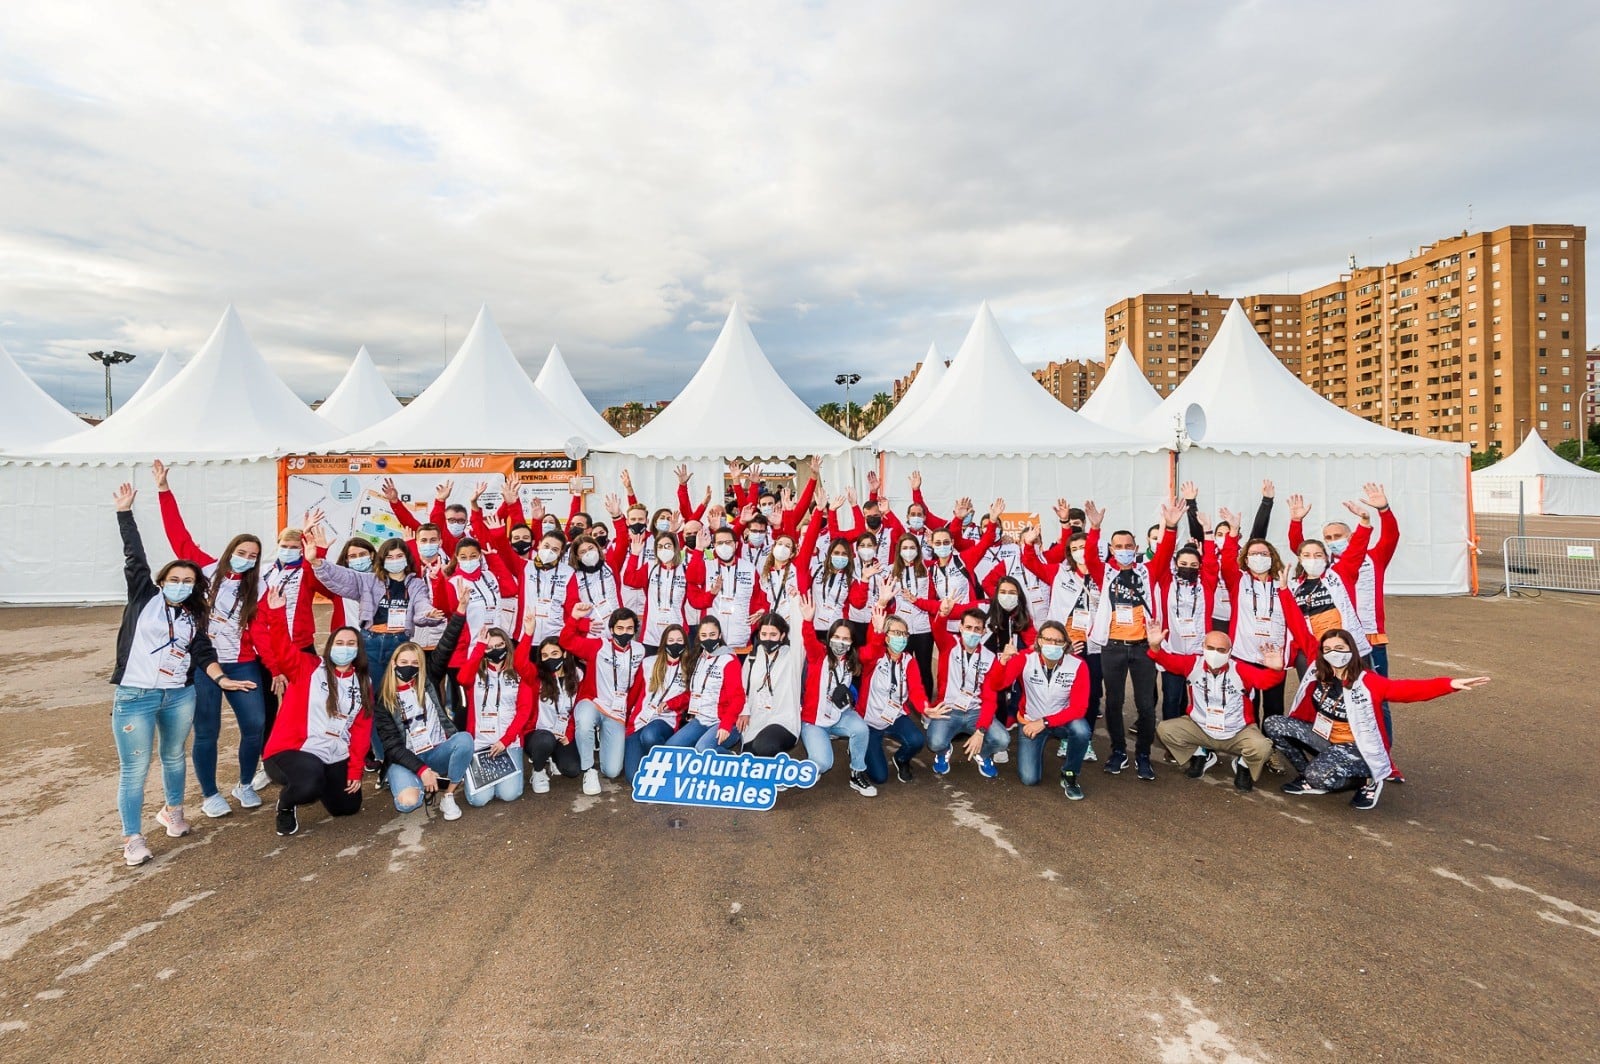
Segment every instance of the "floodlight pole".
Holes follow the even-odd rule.
[[[844,387],[846,400],[845,405],[845,410],[847,422],[846,427],[846,435],[854,440],[853,423],[849,395],[851,386],[860,382],[861,376],[855,373],[841,373],[836,376],[835,383]]]
[[[105,388],[105,417],[109,418],[113,411],[113,402],[111,378],[111,366],[132,362],[136,356],[127,352],[117,351],[95,351],[87,354],[91,359],[102,364],[104,368]]]

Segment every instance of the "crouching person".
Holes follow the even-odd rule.
[[[1180,764],[1188,762],[1187,777],[1198,779],[1217,762],[1219,754],[1233,755],[1234,785],[1240,791],[1250,791],[1273,752],[1273,744],[1255,724],[1252,693],[1274,688],[1284,680],[1281,655],[1277,650],[1264,651],[1265,668],[1231,659],[1232,640],[1226,632],[1210,631],[1205,634],[1201,655],[1166,652],[1159,647],[1166,634],[1158,627],[1147,631],[1148,656],[1171,676],[1183,677],[1189,689],[1188,714],[1162,721],[1157,728],[1157,736]]]
[[[997,694],[1020,680],[1018,764],[1020,782],[1028,786],[1038,785],[1042,777],[1043,750],[1049,738],[1067,743],[1068,751],[1060,773],[1060,783],[1068,800],[1082,800],[1085,796],[1078,779],[1091,736],[1087,718],[1091,684],[1089,668],[1083,659],[1068,653],[1069,634],[1063,623],[1048,620],[1038,627],[1038,640],[1033,650],[1022,654],[1007,646],[998,656],[986,682]]]
[[[463,780],[475,750],[471,734],[457,730],[440,691],[449,671],[449,662],[463,631],[469,596],[461,595],[437,648],[429,653],[412,641],[399,646],[391,657],[377,694],[374,721],[385,760],[383,771],[397,812],[411,812],[423,804],[425,796],[443,791],[438,807],[446,820],[458,820],[462,814],[454,793]]]

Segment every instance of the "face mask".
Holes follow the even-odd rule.
[[[303,556],[303,552],[300,548],[280,547],[277,552],[277,558],[279,562],[285,565],[291,565],[300,562]]]
[[[1135,560],[1137,553],[1135,549],[1119,549],[1113,551],[1113,557],[1119,565],[1126,566],[1131,565]]]
[[[1353,653],[1350,651],[1325,651],[1323,656],[1327,663],[1337,669],[1341,669],[1349,665],[1353,659]]]
[[[356,572],[367,573],[372,571],[373,561],[371,556],[363,554],[361,555],[351,555],[347,561],[348,568]]]
[[[434,542],[418,544],[418,550],[421,557],[425,559],[434,559],[440,554],[441,548],[441,544]]]
[[[417,679],[419,672],[419,666],[413,665],[396,665],[395,672],[396,679],[403,683],[409,684]]]
[[[759,647],[764,651],[770,653],[775,652],[781,645],[781,639],[763,639],[758,641]]]
[[[770,519],[777,508],[772,504],[764,504],[759,507],[759,512],[764,516]]]
[[[547,566],[552,565],[559,559],[559,551],[551,548],[540,548],[536,555],[537,561],[541,564]]]
[[[255,567],[256,563],[256,558],[249,558],[236,554],[230,557],[230,566],[233,572],[241,574],[249,571]]]
[[[866,516],[865,521],[867,527],[875,532],[882,527],[882,518],[878,515],[875,514]]]
[[[750,546],[757,548],[765,546],[767,542],[767,534],[758,532],[752,532],[747,535],[746,539]]]
[[[1003,592],[996,595],[996,601],[1002,610],[1009,611],[1016,609],[1019,601],[1018,597],[1015,593]]]
[[[912,531],[920,531],[924,529],[925,525],[925,519],[920,516],[913,515],[908,517],[907,522],[907,527]]]
[[[1342,554],[1348,545],[1348,540],[1325,540],[1325,546],[1328,552],[1332,557],[1337,558]]]
[[[1268,555],[1249,555],[1246,560],[1248,568],[1255,574],[1265,574],[1272,569],[1272,558]]]
[[[631,632],[614,632],[613,637],[616,644],[620,647],[626,648],[632,642],[635,633]]]
[[[834,639],[830,641],[830,648],[835,655],[839,657],[844,657],[849,652],[852,647],[852,641],[843,639]]]
[[[1070,521],[1068,527],[1075,532],[1081,532],[1085,530],[1085,525],[1080,521]]]
[[[468,526],[466,522],[447,522],[446,527],[449,532],[454,536],[459,537],[466,533]]]
[[[969,632],[963,631],[961,635],[964,646],[969,650],[975,650],[980,646],[984,638],[984,634],[980,632]]]
[[[552,519],[547,519],[542,522],[541,529],[544,534],[550,534],[558,531],[558,522]]]
[[[676,552],[670,548],[660,548],[655,552],[659,563],[664,566],[669,566],[673,565],[676,559]]]
[[[674,661],[679,660],[685,651],[685,644],[681,643],[669,643],[665,645],[664,650],[668,659]]]
[[[906,564],[913,564],[920,556],[920,549],[908,546],[900,551],[900,556]]]
[[[871,546],[865,546],[857,549],[857,557],[864,563],[870,563],[875,560],[877,553],[875,548]]]
[[[1152,536],[1147,539],[1147,542],[1150,549],[1153,550],[1157,547],[1160,541],[1160,537]]]
[[[1300,564],[1302,569],[1308,578],[1315,579],[1320,578],[1326,570],[1327,564],[1324,559],[1316,558],[1302,558]]]
[[[1176,568],[1176,575],[1179,580],[1190,583],[1198,582],[1199,574],[1199,568],[1182,567]]]
[[[908,644],[908,636],[904,634],[897,634],[888,636],[886,642],[888,649],[892,652],[898,654],[904,652]]]
[[[583,552],[580,556],[580,563],[586,566],[593,567],[598,565],[600,561],[600,556],[598,551],[592,549]]]
[[[407,567],[407,561],[402,558],[392,558],[384,560],[384,568],[388,573],[397,575],[404,572]],[[367,566],[370,568],[370,561]]]
[[[720,543],[715,546],[715,553],[717,558],[725,562],[731,560],[734,555],[735,549],[733,544],[727,543]]]
[[[946,560],[950,558],[953,552],[953,545],[949,544],[938,544],[933,547],[933,551],[936,557],[941,560]]]
[[[162,593],[167,602],[174,605],[181,604],[190,597],[194,589],[194,585],[189,583],[167,583],[162,585]]]
[[[848,568],[850,564],[850,558],[846,555],[835,554],[830,556],[830,565],[836,571],[842,571]]]
[[[793,553],[792,549],[786,544],[781,543],[773,547],[772,554],[773,558],[779,562],[785,562],[789,561]]]
[[[1066,650],[1065,645],[1045,644],[1040,644],[1039,647],[1042,657],[1047,661],[1052,662],[1058,662],[1064,657]]]
[[[551,674],[557,673],[561,669],[564,660],[561,656],[554,658],[541,658],[539,664],[541,671]]]
[[[608,545],[608,536],[603,534],[596,533],[592,537],[598,546],[603,549]]]
[[[1207,648],[1203,652],[1204,659],[1207,666],[1214,670],[1220,670],[1229,662],[1231,652],[1223,650],[1216,650]]]
[[[458,559],[457,567],[460,572],[471,575],[477,573],[481,567],[481,560],[477,559]]]
[[[336,667],[346,667],[353,663],[357,657],[358,647],[346,645],[337,645],[330,648],[329,659]]]
[[[1080,546],[1072,548],[1071,555],[1073,562],[1078,565],[1083,565],[1086,557],[1086,549]]]
[[[634,522],[627,526],[630,533],[636,535],[643,534],[647,529],[647,525],[643,522]]]
[[[659,520],[655,523],[655,531],[659,533],[667,533],[671,531],[671,521],[667,519]]]
[[[502,646],[487,649],[484,656],[487,661],[494,664],[502,663],[506,658],[508,651],[506,647]]]
[[[708,654],[716,652],[722,645],[722,638],[714,636],[700,638],[700,646],[703,651]]]
[[[518,540],[511,543],[512,550],[519,556],[524,557],[528,556],[533,550],[533,542],[530,540]]]

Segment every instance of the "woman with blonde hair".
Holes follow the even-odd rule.
[[[437,647],[428,652],[415,642],[406,642],[395,650],[379,684],[374,712],[375,731],[384,756],[383,772],[397,812],[410,812],[422,805],[426,797],[444,789],[439,808],[446,821],[459,819],[462,813],[453,795],[462,782],[474,752],[472,735],[455,727],[441,686],[448,676],[450,661],[460,640],[466,621],[469,596],[462,592]]]

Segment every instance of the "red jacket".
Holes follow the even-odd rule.
[[[204,552],[193,540],[183,520],[175,496],[169,491],[158,492],[158,502],[164,530],[176,558],[194,563],[204,569],[215,567],[215,571],[224,573],[224,578],[238,579],[229,566],[221,566],[217,559]],[[255,661],[259,655],[255,644],[266,639],[264,616],[265,598],[263,593],[251,623],[241,631],[239,662]],[[262,569],[267,563],[265,556],[257,559],[257,569]],[[314,633],[302,645],[307,645],[314,640]],[[201,587],[198,591],[205,594],[208,589]]]
[[[1075,674],[1067,706],[1053,715],[1043,718],[1045,725],[1053,728],[1085,717],[1088,710],[1091,687],[1087,665],[1083,659],[1068,652],[1057,667],[1075,668]],[[990,671],[986,684],[997,694],[1021,680],[1026,664],[1036,652],[1025,654],[1015,654],[1007,665],[996,664]],[[1040,719],[1027,713],[1026,686],[1024,684],[1018,704],[1019,721],[1025,715],[1030,720]],[[979,730],[987,728],[989,721],[980,717]]]
[[[1272,670],[1235,660],[1231,662],[1247,689],[1254,691],[1267,690],[1283,682],[1286,674],[1284,670]],[[1175,654],[1151,646],[1147,651],[1149,658],[1171,674],[1187,678],[1202,659],[1202,655]],[[1255,724],[1254,706],[1250,699],[1244,699],[1242,707],[1246,724]]]
[[[1398,523],[1390,506],[1379,511],[1379,529],[1377,542],[1368,542],[1366,556],[1373,561],[1374,589],[1374,609],[1377,633],[1381,637],[1386,633],[1385,618],[1384,588],[1387,568],[1393,557],[1398,545],[1400,534]],[[1304,539],[1302,521],[1291,520],[1288,532],[1291,552],[1297,552]],[[1354,588],[1351,584],[1351,598],[1359,604]],[[1353,545],[1355,535],[1352,531],[1351,540]]]
[[[572,654],[580,658],[584,665],[584,672],[575,701],[592,700],[597,699],[596,666],[597,656],[604,646],[605,640],[587,635],[583,631],[588,621],[571,616],[560,638],[561,645]],[[632,722],[637,715],[645,690],[642,665],[635,670],[630,682],[626,698],[625,720],[630,731]]]
[[[948,655],[964,652],[964,648],[958,645],[960,641],[959,633],[950,631],[946,625],[935,625],[933,632],[934,640],[939,649],[938,665],[936,671],[936,703],[944,702],[949,678]],[[985,682],[980,693],[980,713],[978,725],[980,732],[986,729],[994,717],[997,707],[997,692]],[[991,666],[991,672],[1000,667],[997,660]],[[985,637],[989,634],[986,628]]]
[[[435,499],[429,512],[429,522],[437,527],[441,536],[442,554],[453,555],[459,539],[448,530],[446,516],[446,501]],[[413,532],[420,528],[422,522],[418,521],[408,504],[398,498],[390,502],[392,512],[403,527]],[[416,555],[414,543],[408,540],[414,558],[420,569],[421,559]]]
[[[323,667],[323,659],[298,648],[289,637],[281,609],[274,610],[263,603],[259,612],[265,616],[265,640],[262,645],[263,659],[273,674],[284,676],[288,684],[263,752],[264,760],[282,752],[301,750],[306,742],[309,716],[309,697],[314,677]],[[350,729],[347,781],[359,781],[364,770],[364,760],[370,744],[372,714],[370,705],[362,705]]]
[[[520,681],[516,712],[512,723],[497,740],[507,746],[519,741],[526,730],[535,702],[529,691],[537,691],[538,678],[536,668],[530,672],[525,654],[519,659],[514,655],[509,655],[500,667],[514,669]],[[473,644],[457,674],[467,707],[467,731],[475,737],[477,732],[475,697],[479,666],[487,649],[486,642],[478,641]]]

